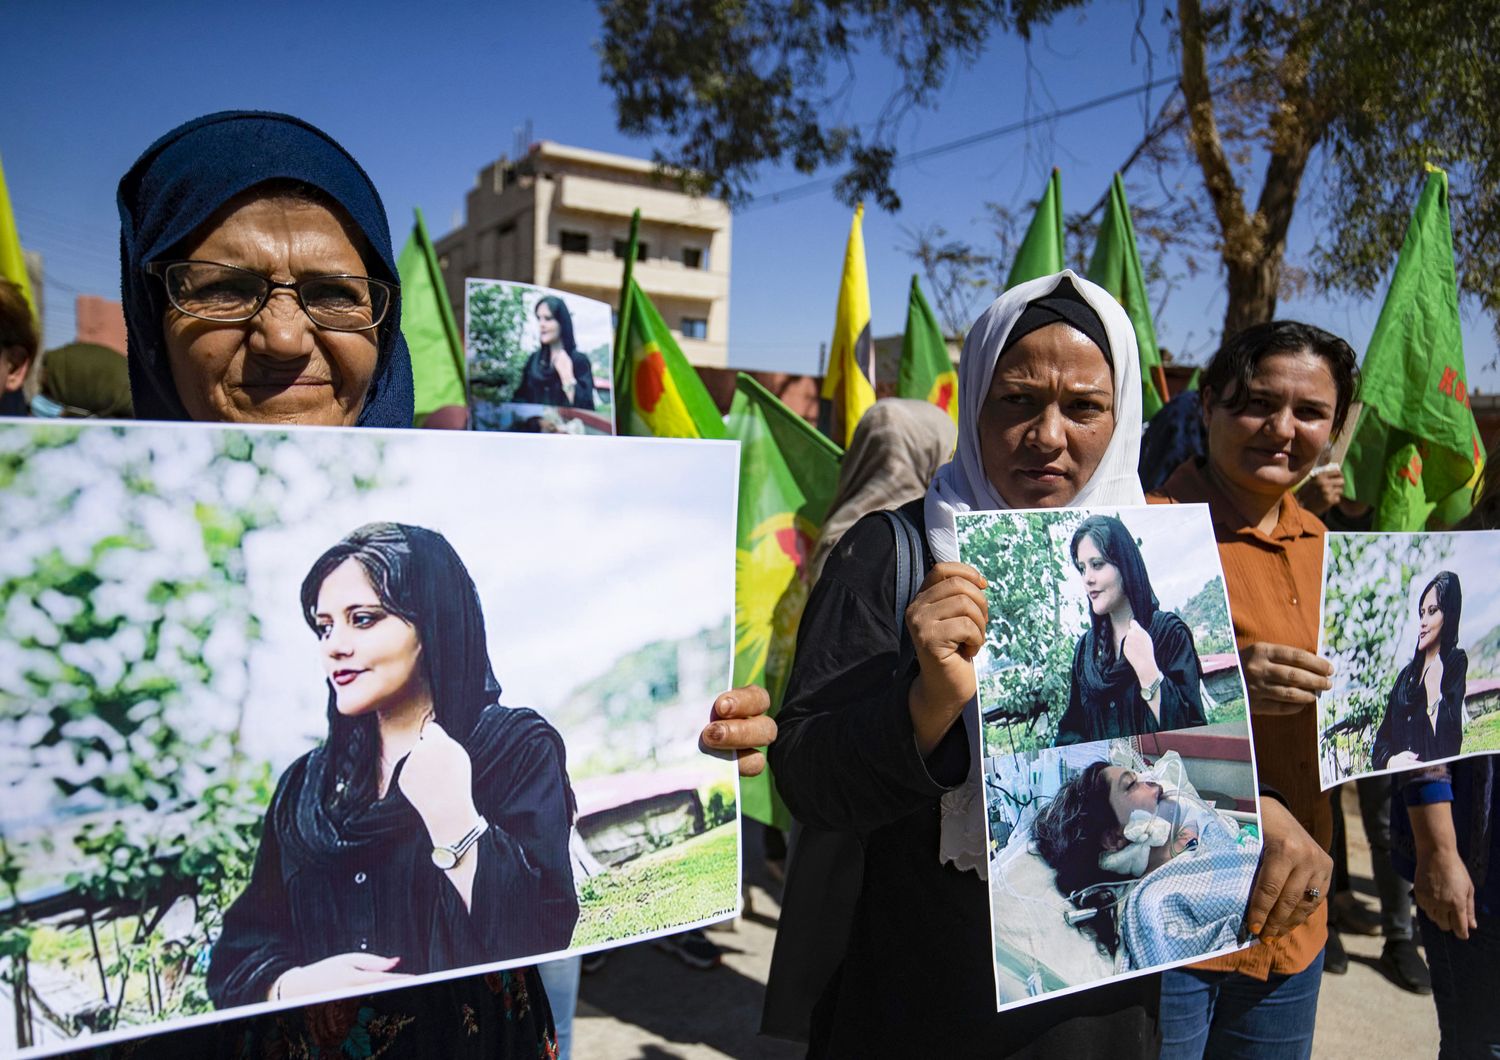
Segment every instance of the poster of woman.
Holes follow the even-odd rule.
[[[1240,948],[1245,942],[1244,918],[1260,851],[1255,775],[1248,736],[1204,740],[1191,729],[1014,754],[990,755],[983,761],[991,838],[990,881],[997,1005],[1002,1010],[1120,977],[1160,970]]]
[[[1405,770],[1421,765],[1500,749],[1500,599],[1486,591],[1500,562],[1500,532],[1403,534],[1330,534],[1325,549],[1321,653],[1334,664],[1333,688],[1321,696],[1319,761],[1324,789],[1355,776]]]
[[[0,466],[7,468],[0,514],[0,752],[6,764],[0,824],[6,939],[32,997],[35,1057],[183,1025],[611,946],[733,916],[740,890],[736,767],[697,750],[704,708],[730,678],[737,451],[731,444],[618,441],[604,452],[588,440],[402,431],[234,428],[194,424],[41,426],[18,420],[0,429]],[[473,482],[491,484],[494,503],[474,504]]]
[[[1245,700],[1217,550],[1206,511],[1198,506],[1166,505],[1131,509],[1004,511],[960,515],[958,522],[959,554],[988,580],[989,616],[986,642],[976,659],[985,748],[992,755],[1206,726],[1216,731],[1245,731]]]
[[[470,402],[477,429],[542,433],[614,434],[612,391],[613,317],[609,304],[567,292],[513,282],[470,278],[465,283],[465,346],[468,365]]]

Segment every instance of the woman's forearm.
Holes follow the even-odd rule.
[[[1451,802],[1446,800],[1407,806],[1408,815],[1412,828],[1418,860],[1425,863],[1435,856],[1443,854],[1456,854],[1458,849]]]

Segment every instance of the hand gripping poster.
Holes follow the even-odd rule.
[[[7,1013],[0,1055],[41,1056],[195,1024],[607,947],[733,916],[739,897],[738,785],[735,764],[697,750],[710,701],[730,683],[738,453],[735,444],[623,439],[605,448],[581,439],[471,433],[13,422],[0,426],[0,888],[0,956]]]
[[[1321,696],[1319,707],[1319,760],[1322,786],[1327,789],[1355,776],[1404,771],[1465,756],[1500,750],[1500,595],[1493,592],[1500,563],[1500,531],[1450,533],[1328,533],[1325,543],[1320,653],[1333,664],[1332,688]]]
[[[609,304],[570,293],[521,283],[471,278],[465,282],[465,344],[474,427],[479,430],[537,433],[614,434],[612,375],[613,319]]]
[[[960,558],[987,579],[987,639],[975,659],[984,799],[997,1008],[1003,1009],[1240,949],[1245,943],[1244,920],[1261,846],[1255,767],[1248,726],[1247,705],[1218,554],[1206,506],[1165,506],[963,513],[956,519]]]

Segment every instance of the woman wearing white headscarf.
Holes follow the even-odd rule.
[[[803,615],[794,668],[770,753],[779,788],[795,815],[808,826],[862,835],[866,874],[844,962],[814,1011],[810,1056],[968,1055],[1155,1055],[1156,979],[1136,979],[996,1016],[987,894],[983,800],[970,765],[977,715],[972,658],[982,642],[986,607],[979,573],[958,561],[953,517],[958,511],[1145,502],[1135,471],[1142,418],[1137,348],[1130,322],[1113,298],[1095,285],[1066,272],[1019,285],[992,304],[969,331],[959,369],[960,431],[955,458],[940,469],[926,496],[902,509],[927,535],[929,574],[901,623],[895,614],[894,538],[883,518],[869,517],[852,526],[833,551]],[[897,673],[903,645],[914,664]]]

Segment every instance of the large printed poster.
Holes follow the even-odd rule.
[[[1332,688],[1321,696],[1319,762],[1324,789],[1356,776],[1407,770],[1429,763],[1500,750],[1500,596],[1493,591],[1500,566],[1500,531],[1449,533],[1329,533],[1325,542],[1320,653],[1333,663]]]
[[[997,1005],[1000,1010],[1132,975],[1188,963],[1244,946],[1244,918],[1260,850],[1257,788],[1246,706],[1218,553],[1206,507],[1197,505],[963,513],[957,519],[960,558],[985,576],[989,616],[985,643],[975,661],[979,692]]]
[[[470,399],[475,429],[537,433],[614,434],[612,371],[613,311],[607,303],[559,290],[506,281],[469,278],[465,290],[465,346],[468,365]]]
[[[622,439],[606,448],[582,439],[376,430],[229,428],[197,424],[52,426],[14,421],[0,428],[0,732],[4,785],[0,806],[0,929],[6,1001],[21,999],[0,1050],[31,1056],[267,1009],[647,938],[734,915],[739,897],[738,786],[734,762],[700,754],[696,741],[710,701],[730,683],[737,447],[729,443]]]

